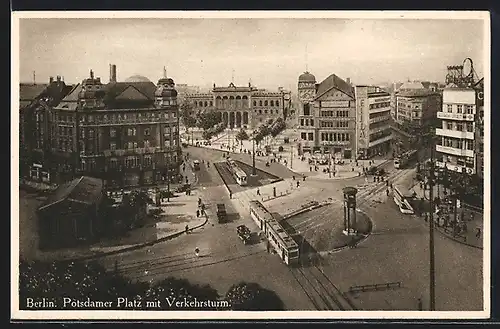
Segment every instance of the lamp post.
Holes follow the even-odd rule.
[[[434,229],[434,196],[435,174],[434,143],[434,138],[430,139],[431,147],[431,156],[428,169],[429,173],[428,179],[428,183],[424,185],[424,197],[426,185],[430,186],[429,187],[429,202],[430,206],[429,215],[429,262],[430,260],[429,269],[429,294],[430,292],[429,308],[430,312],[435,310],[435,272]]]
[[[252,176],[256,176],[255,158],[255,132],[253,137],[252,135]]]

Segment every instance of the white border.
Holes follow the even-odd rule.
[[[39,12],[12,12],[11,33],[11,111],[12,115],[11,128],[11,184],[12,188],[11,215],[11,237],[12,244],[11,253],[11,318],[15,320],[72,320],[76,319],[95,320],[176,320],[191,319],[195,320],[278,319],[450,319],[481,319],[488,318],[491,312],[490,291],[491,272],[490,259],[491,224],[490,219],[490,185],[485,179],[484,194],[485,206],[484,204],[483,273],[484,282],[483,297],[484,310],[467,312],[393,311],[277,311],[255,312],[220,311],[213,312],[157,311],[31,311],[19,310],[18,294],[19,276],[18,262],[19,254],[18,240],[19,234],[18,218],[19,196],[19,133],[19,22],[20,18],[194,18],[293,18],[382,19],[475,19],[484,21],[484,73],[485,95],[484,103],[485,115],[485,126],[484,145],[485,149],[484,176],[488,178],[491,174],[490,159],[491,90],[490,81],[490,48],[491,40],[489,11],[413,11],[409,12],[399,11],[162,11],[130,11],[118,12],[114,11],[56,12]]]

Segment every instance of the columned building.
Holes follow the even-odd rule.
[[[389,93],[382,91],[378,88],[369,86],[355,86],[355,95],[357,111],[356,126],[356,151],[357,157],[362,159],[371,157],[380,154],[384,154],[388,152],[390,148],[392,139],[391,118],[391,96]]]
[[[282,90],[277,92],[272,92],[254,87],[250,84],[248,86],[237,86],[231,83],[226,87],[220,87],[214,86],[210,93],[196,93],[186,95],[186,101],[190,102],[195,112],[202,111],[216,111],[227,128],[234,129],[244,128],[245,129],[251,129],[256,127],[268,119],[275,119],[279,117],[284,117],[285,111],[289,106],[290,98],[290,92]]]

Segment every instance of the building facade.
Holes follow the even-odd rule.
[[[253,129],[270,118],[274,119],[280,117],[284,118],[287,110],[290,105],[290,92],[282,90],[276,92],[272,92],[254,87],[250,84],[247,86],[235,86],[232,82],[226,87],[218,87],[215,85],[210,93],[196,93],[186,95],[186,101],[192,105],[194,112],[203,111],[216,111],[227,127],[237,129],[241,128],[248,129]]]
[[[477,97],[477,91],[471,88],[466,88],[450,87],[443,90],[443,105],[437,116],[440,122],[440,127],[435,130],[438,137],[436,148],[436,153],[437,165],[442,168],[446,166],[449,170],[461,173],[464,172],[470,175],[477,174],[476,147],[475,143],[477,126],[476,119],[478,114]]]
[[[378,88],[369,86],[355,86],[356,112],[356,154],[358,158],[365,159],[377,155],[387,153],[390,149],[392,140],[391,117],[391,94],[387,92],[382,91]]]
[[[297,116],[298,120],[298,124],[299,150],[299,154],[303,154],[303,152],[311,152],[319,147],[315,141],[317,138],[317,132],[315,128],[314,101],[316,94],[316,77],[307,71],[299,76],[298,83],[298,96],[299,106]]]
[[[45,109],[45,127],[47,148],[50,152],[50,159],[45,158],[31,163],[31,168],[39,168],[52,174],[51,182],[63,182],[82,175],[105,178],[108,189],[147,185],[158,185],[179,179],[179,168],[181,161],[181,150],[179,136],[179,120],[176,89],[174,81],[166,77],[161,78],[156,86],[144,77],[129,78],[124,82],[115,82],[110,78],[111,83],[105,84],[91,72],[90,77],[75,85],[57,105]]]
[[[420,129],[426,127],[431,127],[435,126],[437,113],[441,108],[441,95],[439,92],[429,89],[417,89],[413,90],[401,90],[396,95],[396,106],[394,120],[400,125],[406,125]]]

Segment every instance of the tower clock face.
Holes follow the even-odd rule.
[[[308,90],[304,90],[300,91],[300,97],[303,99],[312,99],[314,96],[314,91],[310,89]]]

